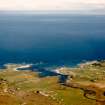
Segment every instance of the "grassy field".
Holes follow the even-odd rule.
[[[7,69],[3,70],[0,71],[0,105],[91,105],[96,105],[96,102],[92,100],[88,99],[83,96],[83,91],[80,89],[73,88],[64,86],[60,84],[59,83],[59,79],[57,76],[47,77],[40,78],[37,73],[30,71],[17,71],[13,68],[20,66],[21,65],[10,65],[12,66],[7,66]],[[105,63],[101,61],[101,65],[89,64],[83,65],[83,67],[77,66],[79,67],[73,68],[67,68],[59,69],[59,70],[61,73],[70,75],[74,76],[72,79],[72,81],[76,82],[89,83],[94,83],[99,82],[104,83],[105,77],[105,72],[104,74],[105,67]]]

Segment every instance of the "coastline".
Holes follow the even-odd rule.
[[[51,68],[49,70],[51,70],[57,73],[60,74],[60,72],[59,69],[63,69],[63,68],[70,68],[70,69],[75,69],[79,67],[79,68],[82,68],[87,65],[88,66],[88,65],[91,65],[95,63],[98,63],[105,60],[100,60],[100,61],[97,60],[90,60],[90,61],[81,61],[80,63],[75,64],[74,66],[72,65],[73,66],[69,65],[69,66],[65,66],[66,65],[58,66],[56,65],[54,66],[53,64],[51,67],[48,67],[48,68]],[[33,64],[32,63],[30,64],[30,63],[20,63],[20,64],[19,63],[7,63],[7,64],[0,65],[1,69],[6,69],[6,68],[10,68],[13,67],[15,71],[16,70],[17,71],[19,69],[21,70],[21,69],[27,69],[27,68],[30,68],[35,65],[36,66],[36,64],[39,64],[37,63],[35,64],[33,63]],[[45,68],[47,68],[46,66]],[[38,65],[37,66],[38,67]],[[42,67],[43,68],[43,66]],[[39,65],[40,66],[40,65]]]
[[[9,93],[10,90],[12,90],[11,94],[16,94],[17,96],[17,92],[23,92],[27,94],[27,90],[28,91],[30,95],[33,91],[35,95],[37,92],[37,96],[35,97],[38,97],[38,93],[39,94],[45,97],[50,97],[50,95],[52,99],[56,99],[59,101],[61,101],[58,97],[60,95],[64,101],[65,103],[69,103],[66,105],[69,105],[75,102],[76,101],[70,101],[72,100],[67,101],[67,97],[71,97],[69,98],[72,99],[72,97],[77,97],[82,99],[78,100],[77,101],[74,105],[77,105],[80,101],[81,100],[81,103],[83,100],[86,104],[84,105],[88,105],[89,99],[87,102],[86,100],[81,93],[81,90],[82,88],[87,89],[87,86],[90,90],[92,84],[92,86],[96,86],[96,88],[103,88],[103,86],[102,86],[105,82],[105,61],[87,61],[89,62],[82,63],[74,67],[65,67],[67,66],[58,67],[52,71],[50,71],[43,69],[35,71],[31,71],[30,69],[33,64],[5,64],[6,69],[3,70],[5,71],[0,71],[1,81],[4,81],[1,83],[7,83],[7,86],[10,84],[9,86],[13,86],[12,87],[4,87],[4,95],[6,91],[6,93]],[[49,75],[41,77],[39,75],[41,72],[53,74],[51,73],[55,74],[53,75]],[[71,91],[71,95],[67,93]],[[52,91],[53,89],[53,93],[51,93]],[[56,93],[57,97],[55,96]],[[56,73],[58,75],[55,75]],[[27,100],[29,100],[28,97]],[[14,90],[13,88],[14,86]],[[78,94],[77,92],[78,90]],[[68,94],[65,94],[66,93]]]

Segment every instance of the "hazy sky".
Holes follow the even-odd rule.
[[[90,11],[101,12],[105,12],[105,0],[0,0],[0,10],[63,10],[78,11]]]

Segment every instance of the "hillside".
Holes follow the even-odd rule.
[[[87,86],[88,87],[91,88],[92,85],[98,87],[99,88],[103,86],[104,88],[105,72],[105,62],[103,61],[100,62],[96,62],[84,63],[74,68],[67,68],[65,67],[61,68],[57,68],[60,74],[69,75],[67,82],[69,84],[71,83],[72,86],[61,85],[59,82],[59,76],[55,76],[39,77],[38,72],[33,72],[30,70],[16,70],[17,67],[21,67],[23,65],[10,64],[12,65],[6,65],[6,68],[0,70],[0,105],[91,105],[89,104],[93,105],[97,104],[95,100],[88,99],[82,95],[84,94],[84,89],[88,90]],[[77,85],[77,82],[79,86],[76,87],[78,88],[73,87],[72,83]],[[92,92],[91,96],[89,93],[89,97],[95,98],[93,97],[95,96]]]

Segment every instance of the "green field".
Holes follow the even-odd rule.
[[[7,69],[0,70],[0,105],[91,105],[96,105],[96,104],[95,100],[88,99],[83,96],[83,92],[81,89],[64,86],[60,84],[59,83],[59,77],[55,76],[49,77],[51,76],[47,77],[40,78],[37,73],[30,71],[16,71],[14,68],[22,65],[11,65],[7,66]],[[86,84],[99,83],[104,84],[105,78],[105,62],[103,61],[104,62],[96,63],[85,64],[81,67],[82,66],[78,66],[74,68],[66,68],[66,67],[61,69],[59,68],[60,73],[65,74],[71,75],[72,73],[72,79],[70,82]]]

